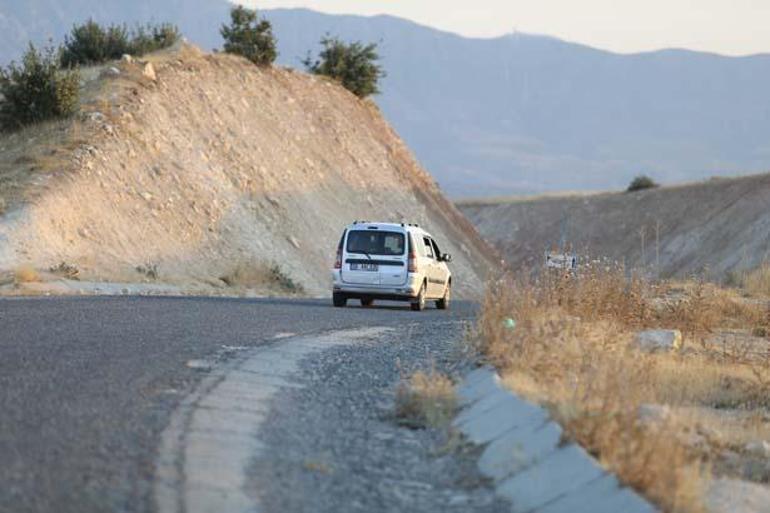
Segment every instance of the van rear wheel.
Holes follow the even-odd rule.
[[[412,311],[420,311],[424,310],[426,302],[425,296],[426,294],[426,286],[424,283],[421,288],[418,296],[415,301],[410,304]]]
[[[442,298],[436,301],[436,305],[437,309],[444,310],[448,309],[450,304],[451,298],[451,282],[447,284],[444,295]]]
[[[347,303],[347,298],[341,294],[335,293],[333,293],[333,303],[334,307],[345,307]]]

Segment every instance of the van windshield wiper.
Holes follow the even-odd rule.
[[[350,253],[363,254],[370,260],[372,260],[372,258],[368,252],[360,250],[356,250],[354,251],[347,251]]]

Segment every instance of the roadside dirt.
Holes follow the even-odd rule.
[[[55,279],[47,271],[61,265],[78,270],[77,278],[86,282],[161,283],[187,290],[232,291],[258,290],[267,293],[326,294],[329,286],[329,268],[342,227],[356,219],[417,222],[429,229],[455,258],[453,266],[459,297],[477,297],[494,262],[493,251],[484,243],[470,223],[442,195],[431,176],[423,170],[371,101],[362,101],[332,82],[287,69],[255,67],[241,58],[221,54],[207,55],[185,44],[176,50],[150,56],[157,80],[144,76],[144,63],[113,63],[100,70],[89,70],[82,115],[76,121],[30,128],[14,135],[0,135],[0,199],[0,274],[7,290],[33,288],[12,278],[19,267],[28,265],[40,274],[25,282]]]

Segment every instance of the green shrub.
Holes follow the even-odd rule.
[[[149,24],[145,26],[138,26],[132,34],[132,38],[130,44],[130,54],[139,56],[172,46],[181,38],[181,34],[175,25],[167,23],[156,25]]]
[[[656,188],[660,185],[651,178],[645,175],[641,175],[634,178],[627,188],[627,192],[632,192],[645,189]]]
[[[322,49],[317,60],[313,62],[310,55],[302,62],[311,73],[330,77],[338,81],[347,89],[362,98],[370,95],[379,93],[378,84],[379,80],[385,76],[383,69],[375,62],[379,60],[377,45],[373,43],[365,45],[360,42],[345,43],[335,37],[326,36],[321,41]]]
[[[58,69],[59,55],[51,48],[39,52],[31,43],[20,64],[12,63],[6,68],[0,69],[0,129],[13,130],[28,124],[71,115],[77,111],[79,103],[79,74],[76,70],[62,71]]]
[[[70,34],[66,35],[61,57],[61,66],[66,67],[72,67],[83,64],[85,65],[98,64],[106,61],[120,58],[123,54],[130,53],[130,44],[128,31],[125,26],[114,25],[104,28],[93,20],[89,20],[82,25],[74,26]]]
[[[180,34],[176,25],[165,23],[156,25],[148,24],[129,31],[125,26],[115,25],[103,27],[93,20],[89,20],[83,24],[73,27],[71,34],[66,36],[61,58],[61,66],[67,67],[96,64],[121,58],[125,53],[138,56],[171,46],[179,40]]]
[[[272,32],[272,24],[267,20],[258,18],[257,11],[240,6],[231,8],[231,24],[222,26],[220,32],[225,41],[224,52],[240,55],[258,65],[269,65],[277,58],[276,40]]]

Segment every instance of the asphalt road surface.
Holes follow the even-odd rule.
[[[159,438],[178,402],[202,379],[202,372],[186,365],[192,360],[226,358],[228,347],[260,345],[283,333],[300,335],[371,326],[401,326],[415,322],[446,323],[472,319],[476,308],[472,303],[454,302],[450,311],[411,312],[406,304],[371,308],[334,308],[325,300],[127,297],[0,299],[0,513],[54,512],[154,511],[152,489]]]

